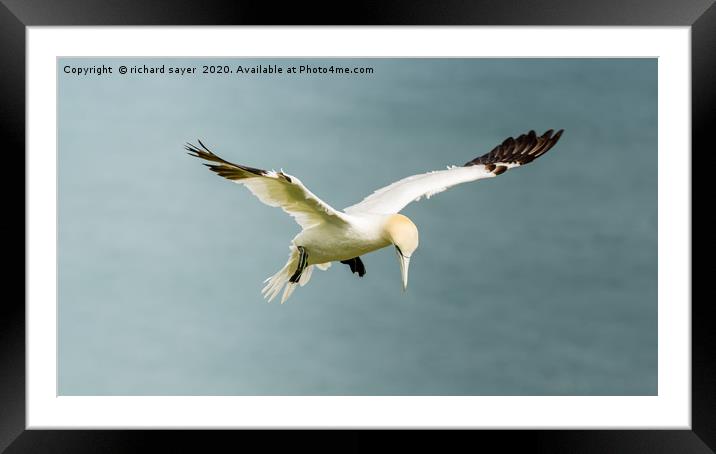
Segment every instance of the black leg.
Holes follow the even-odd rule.
[[[366,273],[365,267],[360,257],[354,257],[354,258],[342,261],[341,263],[349,265],[351,272],[355,274],[357,273],[359,277],[363,277]]]
[[[366,270],[364,265],[360,257],[356,257],[355,259],[356,263],[356,267],[359,277],[363,277],[366,273]]]
[[[351,258],[353,259],[344,260],[339,263],[341,263],[349,265],[351,272],[351,273],[355,273],[356,270],[355,265],[355,258]]]
[[[307,264],[308,254],[303,246],[296,246],[299,251],[299,256],[298,265],[296,270],[289,280],[289,282],[293,283],[297,283],[299,280],[303,271],[306,267]]]

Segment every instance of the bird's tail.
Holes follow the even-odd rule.
[[[292,244],[290,247],[290,254],[287,262],[282,269],[275,274],[264,281],[266,284],[262,291],[263,296],[270,302],[280,293],[282,288],[284,289],[280,304],[282,304],[288,299],[295,289],[297,285],[304,286],[310,279],[314,265],[307,266],[303,271],[297,283],[293,283],[289,281],[291,277],[297,269],[300,255],[296,246]]]

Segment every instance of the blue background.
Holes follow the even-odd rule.
[[[58,63],[59,221],[59,392],[64,395],[649,395],[657,394],[657,63],[655,59],[417,59],[311,60],[310,65],[373,66],[370,75],[118,75],[118,65],[176,66],[277,64],[286,67],[307,63],[299,60],[181,59],[60,59]],[[262,301],[262,281],[283,266],[298,226],[280,210],[262,205],[244,188],[216,176],[184,152],[183,143],[199,138],[224,159],[256,167],[280,169],[297,176],[317,195],[338,209],[353,204],[377,188],[408,175],[460,164],[486,152],[507,137],[551,128],[567,130],[555,148],[536,162],[493,179],[462,185],[403,210],[420,228],[421,245],[412,258],[409,291],[401,294],[398,264],[391,248],[363,256],[368,274],[360,280],[339,263],[326,272],[315,271],[310,284],[297,290],[285,305]],[[115,74],[78,76],[62,72],[65,65],[90,66],[113,65]]]

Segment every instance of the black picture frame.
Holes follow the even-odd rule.
[[[701,149],[703,156],[713,148],[708,114],[716,111],[714,84],[716,80],[716,7],[711,0],[552,0],[428,1],[353,2],[337,8],[335,3],[318,2],[277,5],[267,2],[238,0],[231,2],[148,0],[143,1],[39,0],[0,0],[0,92],[2,123],[8,127],[2,139],[7,150],[25,150],[25,30],[27,26],[52,25],[403,25],[454,25],[692,26],[692,150]],[[245,447],[257,442],[270,449],[324,449],[349,451],[393,448],[404,452],[411,445],[440,448],[450,445],[477,448],[495,443],[506,450],[527,449],[531,452],[586,452],[703,453],[716,452],[716,352],[712,349],[714,337],[707,311],[710,301],[692,297],[692,430],[494,430],[452,431],[436,440],[432,431],[380,431],[380,445],[375,440],[376,431],[335,431],[316,437],[313,431],[278,431],[274,433],[242,431],[25,430],[25,315],[24,298],[10,298],[6,292],[0,310],[0,452],[15,453],[141,452],[158,443],[163,452],[213,451],[212,446]],[[17,168],[17,158],[14,152],[4,166],[8,171],[3,179],[6,207],[24,182],[11,182],[8,174],[22,175]],[[16,242],[19,222],[3,222],[5,242]],[[4,273],[6,284],[20,282],[10,273]]]

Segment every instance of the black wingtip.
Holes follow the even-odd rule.
[[[191,153],[194,153],[197,154],[193,156],[199,157],[199,154],[200,150],[194,145],[188,142],[186,144],[185,142],[184,149],[187,151]]]
[[[203,143],[200,139],[197,139],[197,141],[204,150],[210,153],[211,153],[210,151]]]
[[[212,161],[217,161],[217,156],[207,148],[200,139],[197,139],[199,146],[188,142],[184,144],[184,149],[187,150],[189,155],[195,157]]]
[[[464,164],[464,166],[481,165],[486,165],[488,170],[498,175],[504,171],[499,164],[504,163],[517,164],[522,165],[531,162],[548,151],[555,145],[562,135],[565,130],[561,129],[555,133],[553,129],[549,129],[540,136],[533,130],[519,136],[515,139],[511,137],[506,138],[502,143],[489,152]]]

